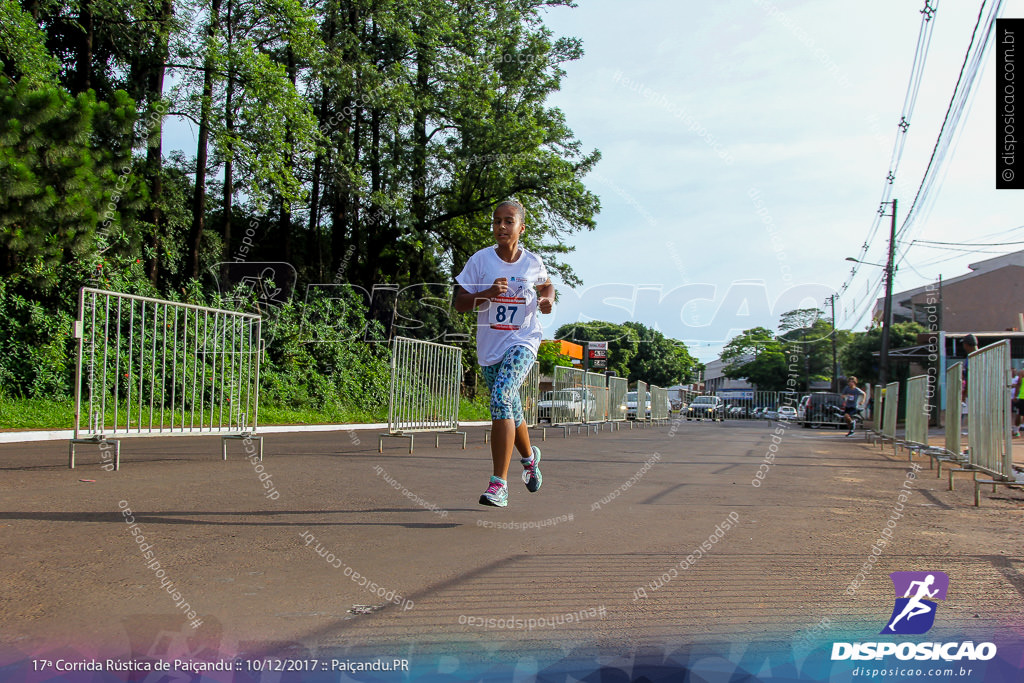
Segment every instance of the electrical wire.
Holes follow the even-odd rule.
[[[885,205],[890,202],[893,186],[905,146],[906,136],[917,100],[931,43],[935,15],[938,8],[938,0],[925,0],[915,51],[897,133],[890,158],[889,171],[883,186],[878,211],[856,260],[865,261],[871,245],[875,242],[881,224]],[[837,293],[841,296],[846,293],[859,271],[859,262],[851,271],[849,278],[842,284]]]
[[[1002,5],[1002,0],[998,0],[991,5],[982,38],[976,50],[974,48],[987,0],[983,0],[959,75],[929,161],[914,199],[900,229],[897,233],[897,241],[906,237],[912,227],[917,216],[915,210],[919,202],[925,202],[935,181],[936,173],[932,170],[943,166],[951,141],[952,134],[947,135],[947,125],[950,132],[958,129],[961,118],[973,93],[977,76],[983,64],[983,58],[993,31],[993,27]]]
[[[996,246],[1010,246],[1024,244],[1024,241],[1004,242],[997,243],[953,242],[948,242],[921,240],[914,240],[910,243],[925,246],[933,245],[938,246],[952,246],[956,247],[973,246],[989,247]]]
[[[896,236],[894,266],[905,265],[920,276],[925,276],[906,260],[910,250],[915,244],[928,248],[960,252],[952,257],[939,259],[926,265],[933,265],[960,257],[965,253],[985,254],[1000,253],[971,247],[1011,246],[1023,242],[983,243],[943,243],[920,240],[906,242],[919,217],[929,214],[937,196],[932,190],[941,186],[948,168],[945,162],[951,147],[955,148],[962,130],[960,123],[971,104],[978,76],[984,65],[984,56],[991,38],[995,21],[1001,11],[1003,0],[998,0],[991,5],[987,17],[984,12],[988,0],[983,0],[957,80],[930,158],[913,201]],[[923,72],[923,65],[916,52],[912,69],[911,83],[915,83],[913,95],[908,86],[908,95],[904,103],[904,108],[915,103],[920,83],[918,79]],[[880,210],[861,252],[864,256],[877,233],[882,214]],[[890,170],[881,206],[888,204],[895,173]],[[902,118],[897,139],[897,148],[904,141],[909,118]],[[921,50],[925,24],[930,23],[931,16],[925,15],[918,40],[918,51]],[[839,291],[846,292],[858,271],[854,268],[849,279]],[[930,39],[930,32],[923,48],[925,57]],[[982,37],[978,41],[979,29],[984,22]],[[924,14],[931,8],[926,0]],[[1024,226],[1020,226],[1004,232],[1012,232]],[[901,153],[894,157],[898,163]]]

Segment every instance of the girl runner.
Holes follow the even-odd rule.
[[[492,225],[495,246],[482,249],[471,256],[459,276],[454,306],[458,312],[477,311],[477,357],[491,394],[492,437],[491,442],[493,469],[489,484],[479,500],[480,504],[501,507],[507,506],[508,493],[507,480],[513,449],[518,450],[524,470],[523,478],[529,492],[535,492],[541,487],[540,450],[531,445],[519,395],[520,386],[534,363],[542,338],[542,330],[536,312],[551,313],[554,289],[541,258],[521,247],[519,241],[525,229],[525,209],[518,201],[502,201],[494,210]]]

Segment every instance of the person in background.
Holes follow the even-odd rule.
[[[977,340],[973,334],[968,334],[961,341],[964,359],[962,363],[963,399],[966,402],[967,394],[967,387],[969,367],[969,355],[977,350]]]
[[[849,430],[845,436],[849,436],[853,435],[856,427],[854,416],[859,412],[863,405],[866,396],[865,392],[857,387],[858,379],[854,376],[849,376],[847,384],[840,393],[844,399],[844,418],[849,426]]]
[[[1024,420],[1024,368],[1020,368],[1013,372],[1014,377],[1014,381],[1011,387],[1011,403],[1013,424],[1010,426],[1014,438],[1020,437]]]

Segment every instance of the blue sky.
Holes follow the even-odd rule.
[[[726,340],[755,324],[775,328],[780,313],[802,306],[818,306],[849,281],[836,307],[839,327],[865,329],[883,269],[864,265],[851,280],[848,256],[858,256],[867,241],[866,262],[884,263],[889,218],[872,234],[885,185],[921,26],[923,0],[840,2],[836,0],[633,0],[579,0],[579,7],[550,10],[545,21],[555,34],[581,37],[586,55],[568,66],[562,90],[552,98],[587,149],[599,148],[604,157],[586,183],[602,200],[597,230],[579,236],[569,262],[585,283],[574,291],[559,283],[560,303],[547,329],[576,320],[638,320],[686,342],[702,361],[714,360]],[[900,248],[906,254],[896,273],[895,291],[966,273],[968,264],[1022,248],[1015,245],[966,254],[915,244],[911,240],[1000,242],[1024,239],[1021,193],[995,189],[995,51],[990,44],[967,109],[936,181]],[[923,76],[892,190],[900,226],[922,179],[971,38],[981,1],[932,2],[935,8]],[[1024,17],[1024,1],[1004,2],[1001,17]]]

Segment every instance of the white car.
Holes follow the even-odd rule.
[[[637,419],[637,409],[638,399],[637,401],[638,391],[631,391],[626,393],[626,419],[634,420]],[[651,413],[650,406],[650,393],[646,391],[646,406],[645,417],[649,418]]]
[[[584,392],[580,389],[566,389],[568,390],[552,391],[546,392],[538,403],[538,420],[546,420],[553,423],[566,422],[582,422],[586,413],[586,407],[584,403]],[[595,402],[591,393],[588,401],[591,405]]]
[[[777,420],[797,420],[798,416],[797,410],[791,406],[782,406],[778,408],[777,415]]]

